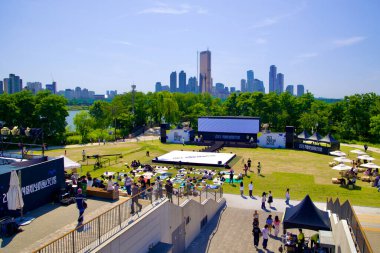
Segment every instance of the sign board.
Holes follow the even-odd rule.
[[[295,142],[294,145],[294,149],[303,150],[307,151],[312,152],[323,154],[329,154],[330,150],[328,147],[325,147],[317,145],[305,144],[306,143]]]
[[[186,142],[190,141],[190,132],[182,129],[173,129],[172,131],[171,129],[167,135],[167,139],[166,142],[169,143],[178,143],[183,144]]]
[[[259,147],[268,148],[285,148],[286,144],[286,137],[285,133],[264,133],[258,138],[257,143]]]

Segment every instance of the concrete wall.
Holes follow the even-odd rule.
[[[338,253],[357,253],[348,225],[346,220],[339,220],[336,214],[332,214],[330,215],[330,219],[335,245],[335,252]]]
[[[207,215],[209,222],[219,209],[225,205],[226,201],[222,199],[217,202],[214,200],[208,199],[201,204],[193,200],[186,201],[181,206],[177,206],[167,201],[165,201],[134,222],[132,225],[119,232],[107,242],[94,250],[95,252],[110,253],[120,253],[124,252],[133,253],[149,252],[149,245],[154,245],[161,241],[162,242],[172,244],[172,232],[178,228],[185,221],[185,243],[186,249],[201,231],[201,220]]]

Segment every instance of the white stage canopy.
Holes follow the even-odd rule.
[[[63,155],[59,156],[59,158],[63,157],[64,159],[64,169],[67,170],[77,168],[81,168],[81,164],[78,163],[73,161],[67,157]]]
[[[153,162],[169,163],[180,164],[178,163],[185,164],[202,165],[219,166],[223,165],[227,163],[235,157],[236,155],[232,153],[225,153],[203,152],[181,151],[172,151],[153,160]]]

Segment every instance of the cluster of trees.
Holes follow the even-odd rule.
[[[0,94],[0,120],[3,125],[13,129],[14,125],[19,127],[42,128],[45,140],[45,141],[59,143],[63,141],[65,137],[65,128],[66,124],[65,120],[68,115],[67,106],[66,108],[67,101],[65,98],[60,96],[51,94],[50,91],[40,91],[37,95],[33,95],[30,91],[25,90],[20,92],[12,94]]]
[[[197,129],[197,120],[199,116],[251,116],[260,117],[262,123],[268,123],[272,131],[284,131],[285,126],[294,126],[300,132],[305,129],[310,132],[316,130],[322,134],[332,133],[337,138],[341,140],[358,140],[376,142],[380,139],[380,97],[373,93],[346,96],[343,100],[333,103],[327,103],[314,98],[312,94],[308,93],[300,97],[295,97],[286,92],[279,95],[274,93],[264,94],[259,92],[251,93],[233,93],[224,101],[210,96],[210,94],[176,93],[162,92],[145,94],[140,92],[117,95],[111,102],[97,101],[90,107],[89,112],[83,112],[77,115],[74,124],[84,140],[93,128],[105,129],[110,126],[117,128],[123,136],[128,135],[137,127],[145,125],[157,125],[164,122],[175,125],[188,120],[194,129]]]
[[[338,140],[357,140],[373,142],[380,142],[380,97],[374,93],[360,94],[349,96],[338,102],[332,103],[327,103],[314,98],[312,94],[308,93],[300,97],[296,97],[286,93],[278,95],[274,93],[266,94],[257,92],[253,93],[233,93],[224,101],[212,97],[208,94],[178,93],[160,92],[154,93],[131,92],[116,96],[112,101],[96,101],[90,106],[88,111],[84,111],[77,114],[74,119],[76,131],[81,137],[81,141],[88,141],[90,132],[98,131],[98,136],[91,136],[91,138],[98,138],[107,134],[107,129],[112,128],[118,129],[118,136],[127,136],[137,128],[148,125],[153,126],[164,122],[176,125],[188,120],[193,128],[197,130],[197,120],[199,116],[251,116],[260,117],[262,123],[268,123],[272,131],[284,131],[285,125],[294,126],[300,132],[305,129],[310,132],[316,130],[322,134],[332,133]],[[28,91],[23,91],[12,95],[4,94],[0,95],[0,120],[8,127],[18,126],[27,127],[43,127],[45,136],[55,141],[62,141],[65,137],[65,119],[68,115],[66,98],[45,92],[41,92],[35,95]]]

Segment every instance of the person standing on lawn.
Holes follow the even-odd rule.
[[[262,167],[260,162],[259,161],[257,166],[258,174],[259,175],[260,175]]]
[[[252,162],[250,158],[248,158],[247,165],[250,172],[251,170],[251,168]]]
[[[289,187],[286,191],[285,198],[286,198],[285,202],[287,205],[291,205],[289,204],[290,198],[290,194],[289,190],[290,192]]]
[[[273,197],[271,191],[269,191],[268,196],[268,202],[270,209],[271,207],[272,202],[273,204]]]
[[[251,199],[253,196],[252,194],[253,190],[253,182],[251,181],[249,185],[249,195]]]
[[[242,197],[244,194],[244,188],[243,179],[240,183],[240,191]]]

